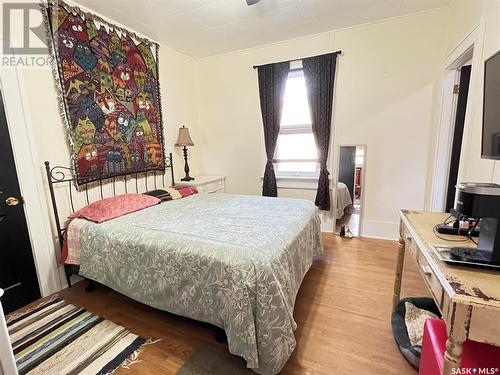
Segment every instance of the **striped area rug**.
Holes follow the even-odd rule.
[[[144,345],[151,342],[130,332],[125,328],[91,313],[82,308],[72,305],[61,299],[57,298],[45,302],[30,311],[19,314],[13,314],[7,317],[7,324],[18,369],[19,374],[49,374],[53,375],[72,374],[110,374],[120,366],[126,366],[136,361],[140,348]]]

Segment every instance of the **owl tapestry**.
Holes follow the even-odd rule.
[[[47,10],[47,24],[52,43],[55,73],[63,120],[68,128],[76,177],[78,185],[107,177],[148,170],[163,170],[165,164],[158,73],[158,45],[109,23],[76,7],[70,6],[60,1],[49,3]]]

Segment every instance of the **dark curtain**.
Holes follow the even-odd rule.
[[[330,210],[329,173],[327,169],[327,162],[329,149],[331,129],[332,111],[336,62],[337,54],[333,53],[302,59],[303,70],[306,83],[307,93],[311,112],[312,128],[317,146],[320,166],[320,173],[318,183],[318,188],[314,204],[322,210]]]
[[[277,186],[273,163],[274,154],[279,133],[285,86],[289,68],[289,62],[281,63],[269,64],[258,67],[258,77],[260,101],[264,133],[265,145],[267,160],[264,174],[263,183],[262,195],[265,196],[277,197]]]

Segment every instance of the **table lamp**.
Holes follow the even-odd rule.
[[[180,180],[183,181],[190,181],[195,179],[188,174],[190,170],[188,163],[188,157],[187,146],[195,146],[190,136],[188,128],[182,126],[179,130],[178,138],[174,146],[183,146],[183,151],[185,163],[184,172],[185,170],[185,177]]]

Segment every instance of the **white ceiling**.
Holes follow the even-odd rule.
[[[252,6],[247,6],[245,0],[75,0],[81,5],[133,29],[192,57],[202,57],[266,44],[393,17],[446,6],[452,0],[263,0]]]

